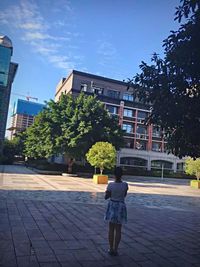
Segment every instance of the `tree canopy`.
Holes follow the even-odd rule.
[[[185,167],[185,171],[186,173],[191,175],[195,175],[198,181],[200,178],[200,158],[199,158],[195,160],[191,159],[193,158],[188,158],[185,163],[186,163]]]
[[[99,101],[93,96],[87,96],[82,93],[76,98],[74,98],[70,95],[62,95],[60,101],[56,102],[52,100],[48,102],[46,107],[36,118],[34,124],[27,129],[26,135],[27,135],[25,143],[25,155],[34,158],[43,157],[47,158],[53,155],[60,154],[67,154],[71,157],[84,157],[86,153],[92,145],[99,141],[107,141],[113,144],[118,150],[123,144],[123,132],[119,126],[116,118],[110,115],[104,107],[104,104]]]
[[[22,138],[18,136],[16,138],[15,136],[13,140],[4,139],[3,146],[2,155],[0,155],[0,163],[7,164],[12,164],[15,159],[15,156],[23,156],[22,151],[23,146],[22,142]]]
[[[16,147],[14,142],[10,140],[6,139],[5,139],[3,143],[3,148],[2,152],[3,152],[0,158],[0,163],[7,164],[12,164],[14,160],[14,157],[16,153]]]
[[[190,156],[194,158],[200,156],[200,78],[200,0],[182,0],[179,7],[176,8],[175,18],[180,24],[184,19],[184,24],[181,24],[177,31],[172,31],[163,43],[164,51],[164,59],[160,59],[156,53],[153,56],[151,66],[143,62],[140,64],[141,73],[136,75],[130,82],[132,87],[135,88],[135,92],[141,100],[152,104],[151,113],[148,122],[160,126],[164,129],[166,138],[168,151],[180,157],[186,156]]]
[[[115,147],[111,144],[107,142],[98,142],[91,147],[86,155],[87,160],[91,165],[100,169],[101,175],[103,171],[106,168],[110,169],[113,168],[116,163],[116,151]]]

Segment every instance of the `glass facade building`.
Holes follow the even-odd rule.
[[[0,36],[0,154],[2,150],[2,143],[5,137],[6,124],[7,120],[8,110],[10,98],[11,87],[17,70],[18,64],[14,63],[11,62],[11,58],[13,50],[12,43],[10,39],[6,36]]]
[[[42,111],[42,109],[46,106],[43,104],[37,103],[25,100],[19,99],[18,100],[16,106],[15,104],[15,109],[12,116],[12,126],[8,129],[6,129],[11,131],[11,139],[18,133],[23,131],[31,125],[33,124],[35,117],[38,113]]]

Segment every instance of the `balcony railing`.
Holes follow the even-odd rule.
[[[148,139],[149,136],[146,134],[142,134],[136,133],[136,138],[141,139],[149,140]]]

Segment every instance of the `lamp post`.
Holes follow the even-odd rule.
[[[164,177],[164,164],[162,163],[161,176],[162,181]]]

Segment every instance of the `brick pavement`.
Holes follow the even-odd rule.
[[[112,257],[107,254],[107,225],[102,221],[107,201],[103,201],[103,193],[106,185],[96,185],[89,179],[70,177],[39,175],[21,166],[5,166],[4,171],[1,165],[0,168],[0,266],[70,266],[95,267],[102,266],[167,266],[189,266],[200,267],[200,215],[199,211],[200,203],[200,191],[192,189],[188,186],[188,181],[171,179],[164,181],[156,180],[151,178],[145,179],[125,177],[129,182],[129,194],[127,198],[128,216],[128,224],[124,227],[118,257]]]

